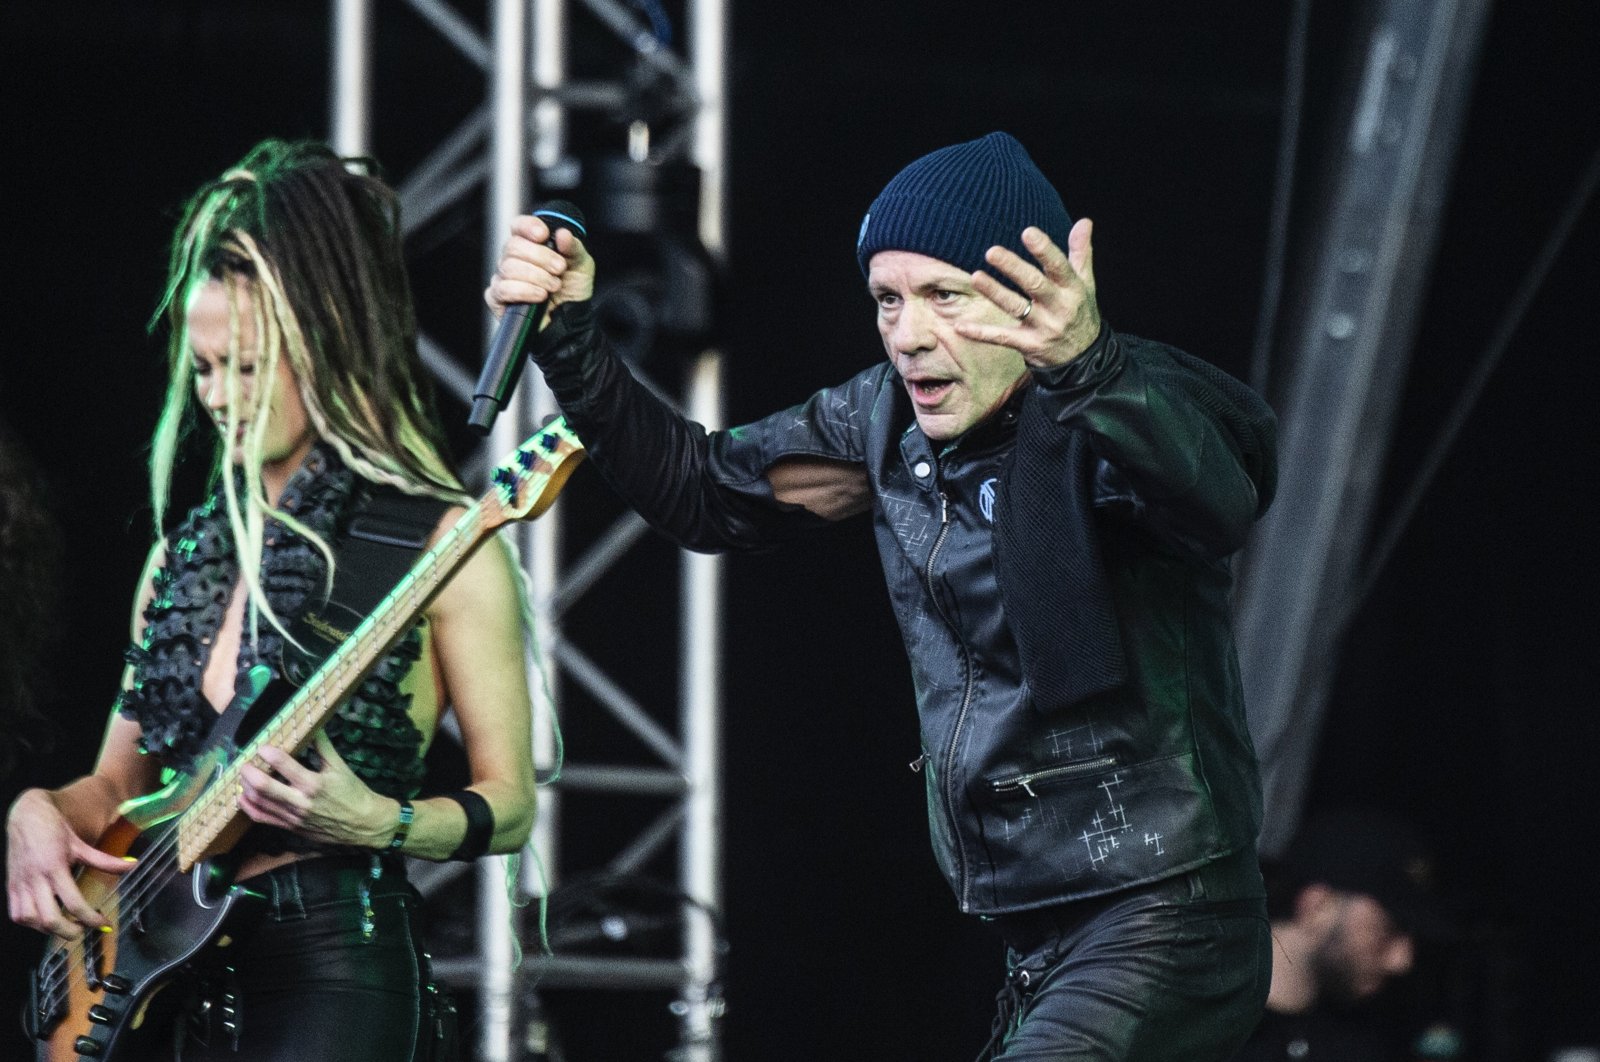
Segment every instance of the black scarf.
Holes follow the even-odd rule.
[[[1038,387],[1030,387],[1023,400],[996,528],[997,578],[1035,706],[1047,712],[1119,687],[1127,681],[1128,670],[1093,513],[1093,482],[1097,459],[1083,432],[1065,430],[1044,409]],[[1267,508],[1276,487],[1275,418],[1256,392],[1214,366],[1170,347],[1136,341],[1153,352],[1139,361],[1140,369],[1157,385],[1184,393],[1217,420],[1231,440],[1258,492],[1257,516]],[[1124,338],[1110,334],[1098,355],[1114,363],[1090,368],[1097,373],[1116,373],[1127,354]]]

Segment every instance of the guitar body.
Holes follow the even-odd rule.
[[[33,976],[25,1025],[37,1042],[36,1062],[75,1062],[80,1058],[110,1059],[172,1037],[171,1019],[182,1000],[181,988],[165,992],[181,974],[221,946],[261,908],[260,898],[233,883],[234,862],[225,855],[202,861],[186,872],[177,869],[172,824],[237,755],[240,735],[269,711],[270,698],[261,698],[260,686],[239,696],[219,718],[193,775],[180,775],[160,791],[129,803],[96,844],[111,855],[135,857],[139,863],[124,876],[84,868],[76,880],[90,905],[105,915],[110,932],[90,931],[77,942],[53,942]]]

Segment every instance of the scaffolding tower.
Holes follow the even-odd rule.
[[[562,877],[557,861],[561,804],[595,792],[629,794],[664,801],[662,813],[605,868],[624,875],[679,842],[677,891],[684,901],[680,955],[669,958],[570,956],[537,952],[538,929],[524,926],[528,954],[517,964],[518,907],[508,895],[505,857],[484,858],[475,864],[416,864],[412,877],[426,896],[473,868],[477,876],[474,954],[435,957],[434,975],[448,986],[472,989],[478,1000],[476,1057],[485,1062],[506,1062],[539,1054],[528,1027],[526,986],[675,989],[680,1044],[672,1057],[687,1062],[712,1062],[719,1056],[721,861],[720,561],[684,552],[680,561],[678,733],[664,726],[565,634],[561,616],[645,534],[645,524],[630,513],[563,564],[558,506],[548,518],[516,530],[533,597],[536,639],[551,674],[529,674],[535,709],[535,764],[548,777],[557,759],[560,678],[582,689],[652,753],[658,767],[566,763],[554,785],[541,789],[539,816],[517,887],[526,898],[546,897]],[[659,3],[600,0],[490,0],[485,30],[445,0],[405,0],[445,47],[456,51],[485,72],[485,100],[397,185],[407,226],[415,228],[474,193],[485,195],[484,276],[492,270],[507,222],[535,202],[534,174],[555,186],[572,167],[567,154],[569,119],[615,105],[629,94],[623,80],[579,83],[569,77],[569,13],[590,18],[622,42],[635,64],[655,77],[677,134],[650,144],[650,128],[638,121],[630,131],[630,155],[641,166],[685,161],[699,171],[698,239],[713,268],[724,260],[727,0],[687,0],[687,55],[666,47],[651,23],[666,16]],[[332,0],[331,143],[342,155],[371,152],[374,10],[373,0]],[[495,426],[479,471],[533,432],[555,409],[537,376],[529,373]],[[683,408],[691,418],[714,429],[721,423],[721,356],[706,349],[689,366]],[[422,356],[446,390],[470,402],[478,353],[458,359],[425,334],[418,337]]]

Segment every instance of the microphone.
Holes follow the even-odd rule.
[[[489,352],[475,388],[468,424],[477,434],[487,435],[495,418],[508,402],[520,376],[525,359],[524,354],[529,337],[537,332],[545,311],[546,302],[527,304],[513,304],[506,306],[491,343]],[[555,231],[565,228],[575,232],[580,238],[588,235],[583,212],[571,202],[554,200],[532,212],[544,221],[552,233],[545,246],[555,248]]]

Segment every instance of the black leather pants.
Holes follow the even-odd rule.
[[[240,883],[267,897],[265,912],[255,926],[223,950],[194,989],[180,1036],[182,1062],[314,1062],[318,1060],[404,1062],[418,1057],[421,993],[429,978],[417,924],[418,896],[405,878],[401,862],[362,855],[331,855],[289,864]]]
[[[1007,981],[1000,994],[994,1036],[979,1062],[1220,1062],[1231,1057],[1260,1019],[1270,982],[1271,944],[1259,874],[1252,851],[1170,879],[1096,899],[995,919],[995,924],[1007,941]]]

